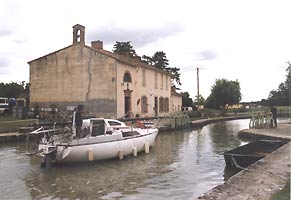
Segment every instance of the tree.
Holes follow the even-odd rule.
[[[239,103],[241,99],[240,84],[238,81],[229,81],[226,79],[217,79],[215,83],[212,87],[210,96],[207,98],[206,103],[206,107],[215,108],[220,108],[222,112],[224,116],[228,108],[228,106],[233,105]]]
[[[153,65],[158,68],[164,70],[166,70],[168,65],[169,65],[168,62],[169,61],[166,57],[166,55],[163,51],[159,51],[157,52],[153,55],[152,60],[154,64]]]
[[[173,86],[175,85],[172,83],[176,82],[176,84],[180,86],[181,85],[180,78],[180,68],[174,67],[172,68],[166,68],[166,71],[171,74],[172,87]]]
[[[191,98],[190,97],[189,93],[187,92],[183,92],[181,93],[182,97],[182,107],[192,107],[194,109],[195,107]]]
[[[285,82],[284,83],[280,83],[277,90],[272,90],[269,94],[269,96],[266,103],[266,101],[263,102],[269,105],[286,106],[291,105],[291,64],[289,61],[287,62],[288,66],[286,70],[287,73]]]
[[[285,86],[286,90],[286,94],[288,101],[288,105],[291,106],[291,64],[289,61],[287,62],[288,66],[286,70],[287,74],[286,77]]]
[[[130,55],[128,56],[132,57],[136,55],[135,49],[134,51],[133,47],[130,43],[131,41],[124,42],[120,42],[116,41],[115,45],[113,47],[113,52],[121,55]]]
[[[0,97],[15,98],[19,97],[22,94],[26,93],[28,91],[29,93],[29,83],[25,84],[24,80],[23,82],[19,84],[15,82],[7,83],[0,83]]]
[[[154,63],[152,57],[144,55],[142,57],[142,62],[146,63],[144,64],[153,65]]]
[[[180,76],[180,68],[174,67],[168,67],[169,64],[168,63],[169,60],[166,58],[166,54],[162,51],[158,51],[151,57],[144,55],[142,56],[143,60],[142,61],[149,65],[151,65],[157,68],[165,71],[172,75],[171,76],[172,87],[178,89],[180,89],[176,87],[174,83],[175,83],[179,86],[181,85]]]
[[[205,100],[203,96],[201,95],[197,96],[196,94],[196,98],[194,102],[195,105],[204,105],[205,104]]]
[[[169,63],[168,64],[169,60],[166,58],[166,54],[162,51],[157,51],[152,57],[144,55],[142,57],[142,62],[155,67],[159,69],[163,70],[171,74],[171,78],[172,86],[173,88],[180,89],[176,87],[174,83],[175,83],[179,86],[181,85],[180,76],[180,68],[176,67],[168,67]],[[116,43],[113,47],[113,52],[118,54],[127,56],[127,55],[131,57],[136,56],[136,53],[132,45],[131,47],[130,41],[124,42],[120,42],[116,41]]]

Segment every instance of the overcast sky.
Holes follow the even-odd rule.
[[[139,56],[146,55],[151,56],[157,51],[164,51],[169,61],[170,66],[181,68],[182,91],[187,91],[192,98],[197,94],[196,73],[196,68],[200,67],[200,92],[206,99],[216,79],[225,78],[229,80],[239,80],[241,87],[242,101],[253,101],[268,97],[270,91],[278,88],[279,84],[285,80],[287,61],[291,61],[291,33],[290,22],[291,16],[290,1],[246,0],[181,0],[177,1],[163,0],[117,0],[95,1],[83,0],[79,1],[71,0],[49,0],[45,1],[35,0],[1,0],[0,9],[0,82],[15,82],[24,81],[29,82],[29,67],[27,62],[72,44],[72,25],[80,24],[86,27],[86,42],[89,46],[92,40],[103,40],[104,48],[111,51],[116,41],[130,41]]]

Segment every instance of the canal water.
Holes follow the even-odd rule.
[[[249,119],[215,123],[208,125],[198,130],[190,130],[167,132],[159,133],[155,145],[148,154],[141,153],[136,157],[127,157],[123,160],[116,159],[105,161],[87,164],[60,166],[47,170],[40,168],[40,160],[34,157],[30,157],[25,154],[26,150],[24,142],[20,143],[0,144],[0,199],[127,199],[153,199],[157,200],[161,199],[195,199],[212,188],[224,182],[229,173],[225,169],[225,164],[223,156],[223,152],[231,149],[246,143],[237,137],[238,131],[248,127]]]

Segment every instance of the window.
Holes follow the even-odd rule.
[[[169,112],[169,98],[164,98],[164,112]]]
[[[123,79],[123,82],[130,82],[131,84],[132,81],[131,76],[129,72],[125,72]]]
[[[108,121],[109,125],[112,126],[121,126],[121,123],[114,121]]]
[[[155,89],[158,89],[158,74],[159,73],[155,72]]]
[[[166,87],[165,85],[166,88],[164,89],[168,90],[168,76],[166,76]]]
[[[142,71],[142,86],[145,87],[146,87],[146,71],[144,68]]]
[[[77,42],[80,42],[81,40],[81,30],[79,28],[76,33]]]
[[[163,97],[160,97],[159,100],[159,112],[164,112],[164,102]]]
[[[148,113],[148,98],[146,96],[142,96],[141,99],[141,112],[144,113]]]

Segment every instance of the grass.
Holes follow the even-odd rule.
[[[25,127],[30,126],[36,121],[33,119],[25,120],[21,120],[17,118],[15,118],[11,116],[0,116],[0,132],[14,132],[19,131],[20,126],[21,127]]]
[[[290,200],[290,177],[289,179],[285,185],[283,189],[274,194],[271,198],[271,200]]]

